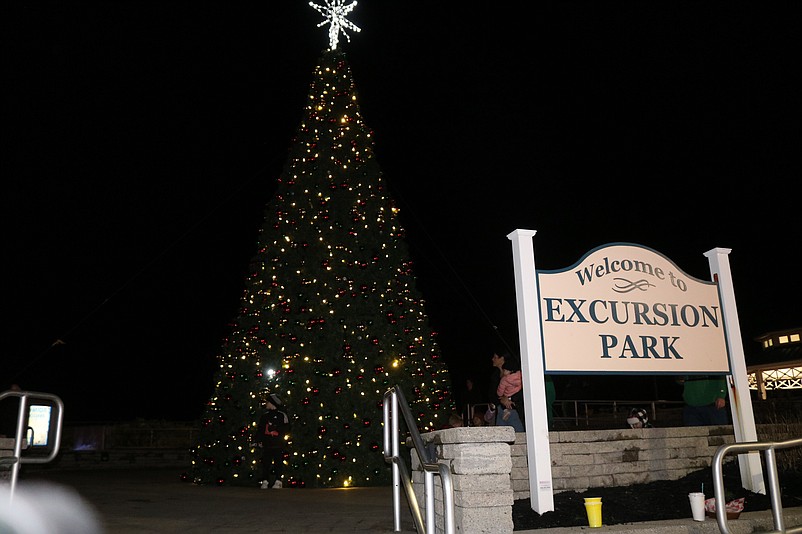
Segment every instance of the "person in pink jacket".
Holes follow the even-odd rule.
[[[516,404],[511,398],[522,390],[522,374],[521,370],[512,371],[503,367],[500,370],[501,375],[497,391],[498,399],[508,399],[509,403],[505,404],[502,410],[501,417],[501,421],[497,424],[504,425],[513,426],[517,432],[524,432],[524,427],[519,414],[516,408]]]

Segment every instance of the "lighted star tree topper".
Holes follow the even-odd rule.
[[[345,5],[342,0],[325,0],[325,7],[310,1],[309,5],[314,8],[327,19],[317,25],[319,27],[329,24],[329,46],[331,50],[336,50],[339,40],[339,34],[341,31],[346,38],[350,43],[350,36],[344,31],[347,29],[357,32],[362,30],[346,18],[349,13],[355,8],[358,2],[354,1],[349,4]]]

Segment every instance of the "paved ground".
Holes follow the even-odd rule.
[[[230,533],[271,532],[317,533],[332,532],[393,532],[392,492],[390,487],[341,489],[263,490],[256,488],[201,486],[181,481],[179,469],[157,469],[54,471],[23,473],[13,499],[27,499],[28,491],[38,490],[42,482],[75,491],[98,514],[101,531],[108,534],[183,533],[207,532]],[[415,532],[410,514],[408,510],[402,516],[403,532]],[[54,495],[43,499],[53,504]]]
[[[262,490],[255,488],[199,486],[181,481],[179,469],[139,469],[135,470],[104,470],[56,471],[23,473],[14,496],[13,514],[24,525],[18,530],[3,528],[5,498],[0,498],[0,532],[19,534],[84,534],[211,533],[290,532],[299,533],[394,532],[391,487],[342,489]],[[711,534],[719,531],[714,520],[696,523],[689,519],[660,523],[641,523],[630,525],[607,526],[591,531],[621,534]],[[734,531],[740,534],[753,532],[752,524],[761,524],[771,530],[771,512],[754,512],[755,521],[742,517]],[[33,518],[44,510],[61,517],[60,530],[54,531],[46,526],[37,529]],[[516,534],[561,534],[592,529],[587,528],[518,530]],[[82,516],[75,512],[83,506],[87,513],[96,514],[98,529],[92,531],[87,525],[74,522]],[[408,510],[404,509],[401,518],[402,533],[416,532]],[[802,509],[792,509],[784,515],[791,519],[785,526],[802,525]],[[61,490],[44,495],[42,487]],[[78,503],[69,501],[70,497],[79,499]]]

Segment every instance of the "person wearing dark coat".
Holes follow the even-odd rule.
[[[479,404],[483,414],[486,409],[487,401],[483,398],[481,393],[476,386],[476,382],[472,376],[468,376],[465,380],[465,386],[462,392],[462,396],[461,400],[464,407],[462,412],[463,420],[463,424],[469,426],[473,426],[473,417]]]
[[[282,485],[284,437],[290,426],[287,414],[278,408],[283,405],[281,399],[275,394],[269,394],[263,403],[265,411],[260,418],[257,428],[256,442],[262,447],[262,473],[260,485],[261,489],[281,489]]]

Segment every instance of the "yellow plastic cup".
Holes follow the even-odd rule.
[[[601,498],[585,498],[585,505],[589,526],[592,528],[602,527],[602,505]]]

